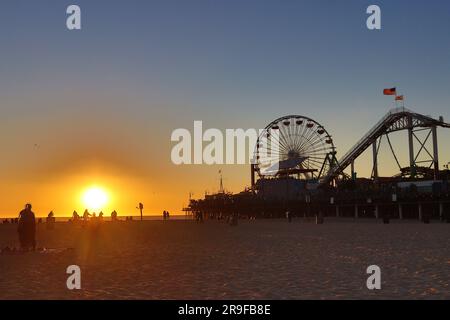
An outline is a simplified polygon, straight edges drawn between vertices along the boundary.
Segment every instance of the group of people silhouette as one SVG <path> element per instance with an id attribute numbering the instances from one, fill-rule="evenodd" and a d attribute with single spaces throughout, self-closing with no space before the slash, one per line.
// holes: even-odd
<path id="1" fill-rule="evenodd" d="M 104 214 L 101 210 L 98 215 L 94 212 L 92 214 L 86 209 L 81 217 L 76 211 L 73 212 L 72 217 L 73 218 L 68 221 L 75 223 L 84 222 L 84 223 L 91 222 L 102 222 L 104 218 Z M 111 214 L 111 221 L 118 221 L 118 215 L 116 211 L 114 210 Z"/>
<path id="2" fill-rule="evenodd" d="M 168 211 L 164 210 L 163 213 L 163 220 L 168 220 L 170 217 L 170 213 Z"/>
<path id="3" fill-rule="evenodd" d="M 36 223 L 42 223 L 42 218 L 36 219 L 34 212 L 32 210 L 32 206 L 29 202 L 22 211 L 20 211 L 18 218 L 10 219 L 11 222 L 6 218 L 2 223 L 12 223 L 18 225 L 17 229 L 20 243 L 20 249 L 24 251 L 35 250 L 36 248 Z M 90 225 L 98 226 L 103 220 L 104 215 L 102 211 L 97 215 L 94 211 L 92 214 L 86 209 L 81 217 L 76 211 L 73 211 L 72 218 L 68 220 L 70 223 L 79 224 L 83 226 Z M 54 212 L 52 211 L 47 215 L 46 224 L 48 230 L 53 230 L 56 220 Z M 111 222 L 119 221 L 118 214 L 115 210 L 111 214 Z M 168 220 L 171 214 L 165 210 L 163 212 L 163 220 Z M 129 216 L 125 217 L 125 221 L 132 221 L 133 217 Z"/>
<path id="4" fill-rule="evenodd" d="M 4 219 L 3 220 L 3 224 L 18 224 L 19 219 L 17 218 L 6 219 L 8 218 Z"/>
<path id="5" fill-rule="evenodd" d="M 28 203 L 23 210 L 19 214 L 19 218 L 11 219 L 11 223 L 15 223 L 18 224 L 18 233 L 20 245 L 20 249 L 23 251 L 36 250 L 36 218 L 34 213 L 32 210 L 32 205 Z M 86 209 L 82 217 L 74 210 L 72 217 L 68 222 L 77 223 L 84 223 L 82 224 L 101 222 L 103 221 L 103 212 L 100 212 L 97 217 L 96 213 L 90 213 Z M 47 229 L 53 229 L 56 219 L 53 211 L 51 211 L 46 218 Z M 118 214 L 115 210 L 111 214 L 111 221 L 117 221 Z M 42 218 L 38 219 L 38 223 L 42 223 Z M 8 223 L 6 218 L 3 223 Z"/>

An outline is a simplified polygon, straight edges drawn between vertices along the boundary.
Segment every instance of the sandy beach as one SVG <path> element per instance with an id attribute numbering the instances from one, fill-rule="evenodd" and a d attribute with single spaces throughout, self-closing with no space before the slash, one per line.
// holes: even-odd
<path id="1" fill-rule="evenodd" d="M 66 223 L 57 223 L 54 230 L 47 230 L 44 224 L 39 225 L 37 233 L 38 246 L 53 249 L 43 253 L 9 254 L 0 255 L 0 299 L 360 299 L 450 299 L 450 225 L 436 222 L 428 225 L 407 221 L 383 225 L 373 220 L 327 220 L 324 226 L 297 220 L 290 224 L 283 220 L 240 221 L 236 228 L 220 222 L 210 221 L 200 224 L 190 221 L 157 221 L 104 223 L 98 231 Z M 70 265 L 80 265 L 82 274 L 82 290 L 69 291 L 66 287 L 66 268 Z M 366 268 L 373 264 L 380 266 L 382 273 L 382 290 L 370 291 L 366 288 Z M 18 246 L 15 225 L 0 225 L 0 246 Z"/>

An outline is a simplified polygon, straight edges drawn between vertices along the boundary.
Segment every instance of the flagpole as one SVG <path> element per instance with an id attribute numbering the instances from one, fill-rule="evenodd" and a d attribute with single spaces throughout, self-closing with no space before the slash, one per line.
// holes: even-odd
<path id="1" fill-rule="evenodd" d="M 396 87 L 396 92 L 395 96 L 394 100 L 395 98 L 396 108 L 398 108 L 399 107 L 397 97 L 399 96 L 398 91 L 398 87 Z"/>
<path id="2" fill-rule="evenodd" d="M 395 98 L 396 108 L 399 108 L 399 104 L 397 98 L 398 100 L 399 95 L 400 94 L 396 93 Z"/>

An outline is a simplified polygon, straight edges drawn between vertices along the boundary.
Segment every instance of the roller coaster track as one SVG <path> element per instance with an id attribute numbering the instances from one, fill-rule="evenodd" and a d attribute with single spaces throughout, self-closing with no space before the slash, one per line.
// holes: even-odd
<path id="1" fill-rule="evenodd" d="M 338 162 L 334 167 L 330 169 L 327 175 L 321 180 L 321 185 L 327 185 L 338 177 L 350 165 L 370 146 L 377 141 L 377 139 L 385 134 L 402 130 L 417 128 L 430 128 L 440 126 L 438 127 L 450 128 L 450 124 L 445 123 L 442 118 L 438 120 L 434 119 L 429 116 L 425 116 L 411 111 L 403 107 L 390 110 L 376 125 L 353 146 Z"/>

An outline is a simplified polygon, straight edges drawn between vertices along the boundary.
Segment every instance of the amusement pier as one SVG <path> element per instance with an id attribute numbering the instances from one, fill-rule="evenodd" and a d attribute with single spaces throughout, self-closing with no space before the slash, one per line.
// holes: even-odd
<path id="1" fill-rule="evenodd" d="M 431 220 L 450 221 L 450 193 L 449 182 L 450 172 L 447 165 L 440 168 L 438 145 L 438 128 L 449 129 L 450 125 L 444 121 L 442 116 L 437 119 L 414 112 L 404 107 L 399 107 L 391 110 L 366 133 L 350 150 L 340 158 L 331 135 L 319 122 L 308 117 L 299 115 L 288 115 L 272 121 L 259 137 L 255 149 L 254 160 L 250 167 L 250 186 L 238 194 L 226 193 L 221 182 L 219 193 L 207 195 L 202 199 L 190 199 L 188 207 L 183 209 L 199 219 L 227 219 L 233 215 L 244 219 L 293 217 L 314 218 L 321 224 L 326 217 L 348 217 L 382 219 L 386 224 L 391 219 L 416 219 L 428 224 Z M 378 157 L 382 140 L 388 145 L 399 171 L 395 176 L 384 177 L 380 176 Z M 409 166 L 401 166 L 398 153 L 391 142 L 390 135 L 400 131 L 407 131 L 406 149 L 408 153 Z M 358 177 L 355 171 L 355 164 L 363 153 L 368 149 L 372 151 L 372 173 L 370 177 L 362 178 Z M 269 140 L 275 131 L 278 137 L 270 143 L 262 143 Z M 276 171 L 272 170 L 274 164 L 273 155 L 276 155 Z"/>

